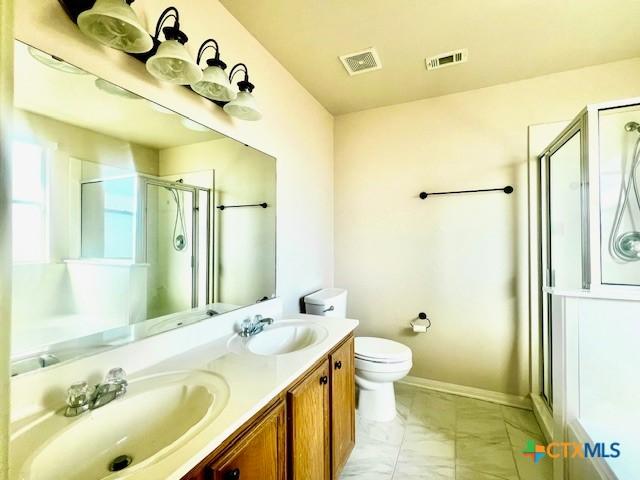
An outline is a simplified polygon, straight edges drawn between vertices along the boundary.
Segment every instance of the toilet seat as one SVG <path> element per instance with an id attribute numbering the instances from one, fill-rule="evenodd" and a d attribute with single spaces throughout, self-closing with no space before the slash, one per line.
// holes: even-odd
<path id="1" fill-rule="evenodd" d="M 412 360 L 407 360 L 400 362 L 387 363 L 381 362 L 376 362 L 369 360 L 356 357 L 355 360 L 355 364 L 356 376 L 360 375 L 366 372 L 373 373 L 395 373 L 404 372 L 405 375 L 412 367 Z"/>
<path id="2" fill-rule="evenodd" d="M 388 364 L 411 363 L 412 355 L 412 351 L 406 346 L 400 343 L 386 339 L 374 337 L 355 337 L 355 356 L 356 360 L 362 360 L 362 363 L 368 362 L 380 364 Z"/>

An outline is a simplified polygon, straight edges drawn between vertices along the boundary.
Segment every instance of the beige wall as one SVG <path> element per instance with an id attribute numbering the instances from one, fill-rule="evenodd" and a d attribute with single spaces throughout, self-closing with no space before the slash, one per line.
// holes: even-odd
<path id="1" fill-rule="evenodd" d="M 8 478 L 8 431 L 9 409 L 9 372 L 11 296 L 11 245 L 9 233 L 10 229 L 10 187 L 8 171 L 9 166 L 8 157 L 8 120 L 12 107 L 13 86 L 12 77 L 13 47 L 12 34 L 13 0 L 1 0 L 0 5 L 0 480 Z"/>
<path id="2" fill-rule="evenodd" d="M 529 390 L 528 311 L 527 296 L 527 196 L 526 191 L 527 125 L 573 118 L 586 103 L 640 95 L 640 59 L 632 59 L 478 90 L 339 116 L 335 122 L 335 178 L 336 286 L 349 288 L 349 315 L 362 321 L 358 334 L 384 336 L 404 342 L 414 350 L 414 376 L 524 396 Z M 510 184 L 516 188 L 511 197 L 500 193 L 418 199 L 418 192 L 504 186 Z M 407 329 L 409 321 L 421 311 L 429 313 L 433 324 L 427 334 L 414 335 Z"/>
<path id="3" fill-rule="evenodd" d="M 158 175 L 158 150 L 114 137 L 97 131 L 80 127 L 35 113 L 22 110 L 14 110 L 14 118 L 13 133 L 17 138 L 38 143 L 51 143 L 67 159 L 72 157 L 77 159 L 119 168 L 130 172 L 134 171 L 154 175 Z"/>
<path id="4" fill-rule="evenodd" d="M 298 310 L 298 297 L 316 289 L 333 284 L 333 118 L 216 0 L 178 0 L 173 3 L 181 12 L 181 25 L 190 37 L 189 47 L 194 54 L 200 43 L 213 35 L 221 45 L 223 58 L 229 65 L 243 60 L 249 67 L 252 81 L 256 86 L 255 95 L 264 113 L 263 121 L 254 123 L 233 120 L 216 107 L 185 89 L 157 82 L 150 78 L 142 64 L 119 52 L 103 48 L 85 38 L 67 18 L 56 0 L 35 0 L 21 3 L 16 7 L 16 38 L 60 57 L 93 73 L 164 105 L 267 153 L 277 158 L 278 180 L 278 294 L 283 297 L 286 311 Z M 138 0 L 133 4 L 150 32 L 155 26 L 156 20 L 167 4 L 159 0 Z"/>

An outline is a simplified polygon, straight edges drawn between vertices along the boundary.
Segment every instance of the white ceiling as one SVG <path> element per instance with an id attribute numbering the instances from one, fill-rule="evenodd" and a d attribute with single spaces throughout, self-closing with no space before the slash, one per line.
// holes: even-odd
<path id="1" fill-rule="evenodd" d="M 33 58 L 25 44 L 16 41 L 15 54 L 15 80 L 14 103 L 17 108 L 43 115 L 57 120 L 151 148 L 162 149 L 217 139 L 226 137 L 210 129 L 204 132 L 197 132 L 184 127 L 181 123 L 182 117 L 176 114 L 161 113 L 153 109 L 153 103 L 142 98 L 134 99 L 125 98 L 104 92 L 98 89 L 95 84 L 96 76 L 89 74 L 64 73 L 44 65 Z"/>
<path id="2" fill-rule="evenodd" d="M 332 113 L 339 114 L 479 88 L 576 68 L 640 56 L 640 0 L 272 0 L 260 2 L 253 0 L 221 0 L 222 4 Z M 338 56 L 373 46 L 377 48 L 383 65 L 382 70 L 350 77 L 339 62 Z M 469 63 L 429 72 L 425 69 L 424 58 L 460 48 L 469 48 Z"/>

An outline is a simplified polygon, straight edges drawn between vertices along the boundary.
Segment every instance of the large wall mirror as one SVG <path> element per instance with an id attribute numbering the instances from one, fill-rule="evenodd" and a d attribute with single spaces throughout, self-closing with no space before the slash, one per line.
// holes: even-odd
<path id="1" fill-rule="evenodd" d="M 276 159 L 23 43 L 16 42 L 14 120 L 12 152 L 13 273 L 12 326 L 13 375 L 50 365 L 176 328 L 275 296 L 276 189 Z"/>

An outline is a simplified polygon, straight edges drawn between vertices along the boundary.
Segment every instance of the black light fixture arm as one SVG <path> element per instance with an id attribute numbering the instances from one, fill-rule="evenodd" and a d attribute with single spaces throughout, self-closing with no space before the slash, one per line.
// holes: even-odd
<path id="1" fill-rule="evenodd" d="M 233 76 L 240 71 L 244 71 L 244 78 L 242 81 L 238 82 L 238 86 L 241 91 L 247 91 L 251 93 L 254 89 L 255 86 L 249 81 L 249 75 L 247 67 L 244 63 L 239 63 L 234 65 L 231 70 L 229 76 L 229 81 L 233 84 Z"/>
<path id="2" fill-rule="evenodd" d="M 436 195 L 441 195 L 460 194 L 469 193 L 488 192 L 501 191 L 506 194 L 511 194 L 515 189 L 511 186 L 504 186 L 506 187 L 498 188 L 481 189 L 465 190 L 455 191 L 435 192 L 429 193 L 425 192 L 421 192 L 419 195 L 420 198 L 424 200 L 429 196 Z"/>
<path id="3" fill-rule="evenodd" d="M 209 66 L 220 66 L 223 70 L 226 68 L 226 64 L 220 59 L 220 52 L 219 45 L 215 39 L 209 38 L 203 42 L 198 51 L 196 59 L 196 63 L 199 65 L 204 54 L 206 50 L 210 48 L 215 50 L 215 58 L 206 60 Z"/>
<path id="4" fill-rule="evenodd" d="M 177 40 L 181 43 L 185 44 L 188 40 L 187 35 L 180 30 L 180 24 L 179 13 L 176 7 L 170 6 L 165 9 L 160 16 L 157 22 L 154 36 L 154 40 L 159 41 L 160 33 L 162 32 L 167 40 Z M 169 19 L 174 19 L 174 25 L 170 27 L 164 27 L 165 22 Z"/>

